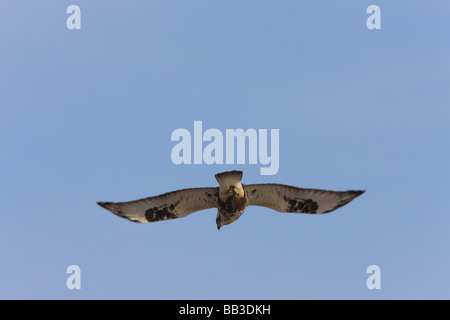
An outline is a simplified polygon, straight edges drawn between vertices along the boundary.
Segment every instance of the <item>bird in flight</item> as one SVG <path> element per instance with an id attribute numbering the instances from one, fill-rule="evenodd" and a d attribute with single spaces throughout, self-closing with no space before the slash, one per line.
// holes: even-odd
<path id="1" fill-rule="evenodd" d="M 214 175 L 220 187 L 190 188 L 169 192 L 161 195 L 128 202 L 96 202 L 102 207 L 121 217 L 137 223 L 146 223 L 185 217 L 194 212 L 211 208 L 218 208 L 216 223 L 218 229 L 235 221 L 243 214 L 247 206 L 257 206 L 266 207 L 279 212 L 314 214 L 329 213 L 345 205 L 366 191 L 362 190 L 334 191 L 315 189 L 306 189 L 280 184 L 253 184 L 245 185 L 241 183 L 243 171 L 228 171 Z"/>

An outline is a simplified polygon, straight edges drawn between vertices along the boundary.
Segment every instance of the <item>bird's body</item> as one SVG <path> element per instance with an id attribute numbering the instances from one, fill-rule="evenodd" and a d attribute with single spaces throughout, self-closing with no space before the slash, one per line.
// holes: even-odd
<path id="1" fill-rule="evenodd" d="M 244 212 L 248 204 L 248 200 L 241 181 L 243 172 L 239 171 L 232 171 L 220 173 L 215 176 L 219 184 L 219 192 L 217 200 L 218 213 L 216 219 L 216 223 L 219 230 L 222 225 L 226 225 L 231 223 L 238 219 Z"/>
<path id="2" fill-rule="evenodd" d="M 167 193 L 162 195 L 134 201 L 114 203 L 108 202 L 98 202 L 99 205 L 119 216 L 135 222 L 153 222 L 184 217 L 194 212 L 215 207 L 219 210 L 215 221 L 218 229 L 235 221 L 243 214 L 247 206 L 251 205 L 267 207 L 280 212 L 319 214 L 330 212 L 346 204 L 365 191 L 331 191 L 315 189 L 306 189 L 278 184 L 263 184 L 243 185 L 241 182 L 243 171 L 227 171 L 215 175 L 219 184 L 219 188 L 200 188 L 184 189 Z"/>

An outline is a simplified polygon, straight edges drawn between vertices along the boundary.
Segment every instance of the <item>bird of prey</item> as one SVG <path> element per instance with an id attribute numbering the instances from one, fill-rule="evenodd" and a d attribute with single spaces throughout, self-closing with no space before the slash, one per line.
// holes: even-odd
<path id="1" fill-rule="evenodd" d="M 194 212 L 211 208 L 218 208 L 216 223 L 218 229 L 235 221 L 243 214 L 247 206 L 260 206 L 269 208 L 279 212 L 315 214 L 329 213 L 345 205 L 366 191 L 363 190 L 339 191 L 332 191 L 316 189 L 306 189 L 280 184 L 253 184 L 245 185 L 241 183 L 243 171 L 228 171 L 214 175 L 220 187 L 191 188 L 179 190 L 148 198 L 126 202 L 96 202 L 102 207 L 121 217 L 134 222 L 143 223 L 174 219 L 184 217 Z"/>

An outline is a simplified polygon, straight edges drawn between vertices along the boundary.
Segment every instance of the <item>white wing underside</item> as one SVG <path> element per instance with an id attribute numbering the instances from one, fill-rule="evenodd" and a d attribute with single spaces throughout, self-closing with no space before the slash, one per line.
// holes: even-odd
<path id="1" fill-rule="evenodd" d="M 364 192 L 365 191 L 332 191 L 316 189 L 306 189 L 280 184 L 253 184 L 251 185 L 244 185 L 249 201 L 248 205 L 266 207 L 279 212 L 306 213 L 328 213 L 346 204 Z"/>
<path id="2" fill-rule="evenodd" d="M 167 193 L 161 195 L 133 201 L 112 203 L 113 202 L 98 202 L 99 205 L 119 216 L 134 222 L 145 223 L 184 217 L 194 212 L 210 208 L 216 207 L 216 203 L 217 193 L 219 188 L 192 188 L 190 189 L 184 189 Z"/>

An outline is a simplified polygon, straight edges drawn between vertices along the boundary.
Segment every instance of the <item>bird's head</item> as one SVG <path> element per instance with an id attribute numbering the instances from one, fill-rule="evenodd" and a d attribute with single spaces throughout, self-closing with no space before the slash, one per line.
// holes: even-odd
<path id="1" fill-rule="evenodd" d="M 240 198 L 244 197 L 244 191 L 241 183 L 233 185 L 227 186 L 225 187 L 227 188 L 221 188 L 219 191 L 219 196 L 221 200 L 225 202 L 229 198 L 231 197 L 236 198 Z"/>
<path id="2" fill-rule="evenodd" d="M 237 190 L 235 186 L 234 185 L 230 186 L 230 187 L 227 192 L 228 195 L 233 195 L 237 194 Z"/>

